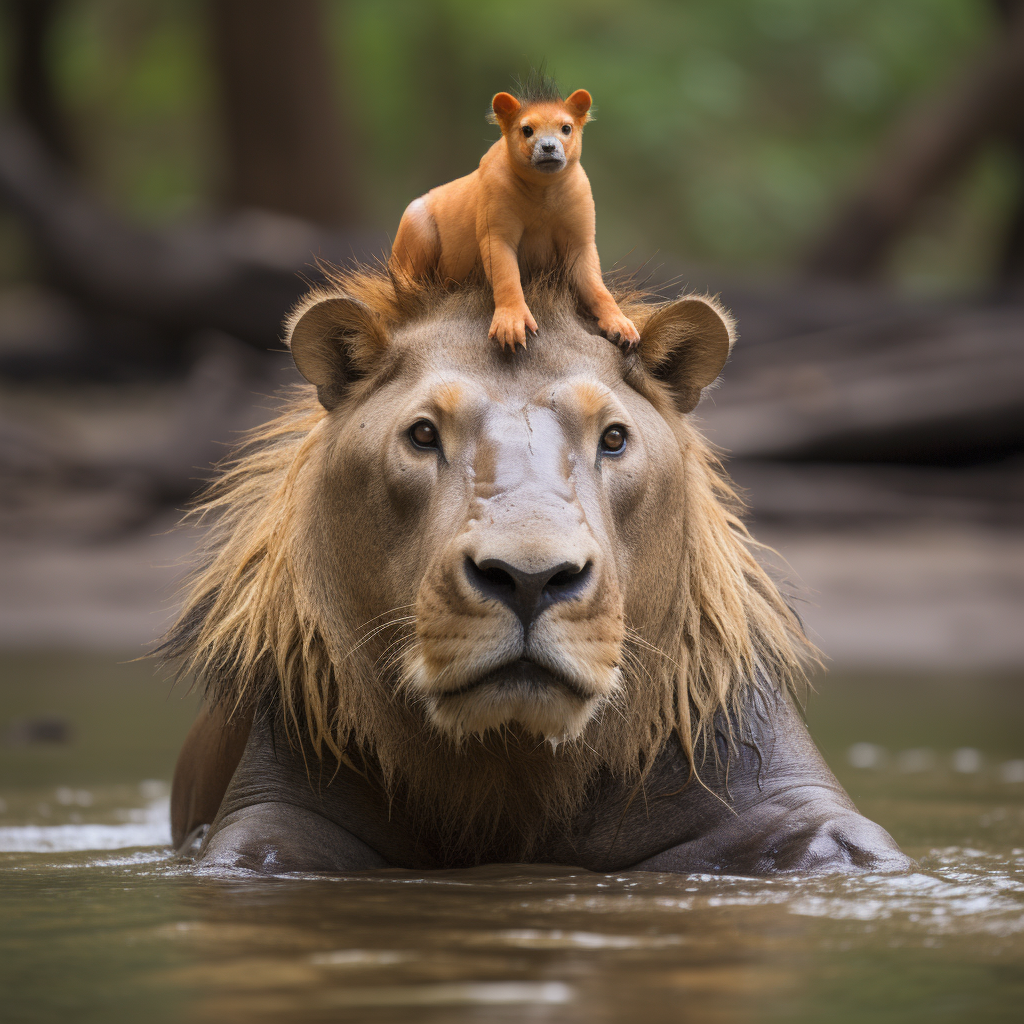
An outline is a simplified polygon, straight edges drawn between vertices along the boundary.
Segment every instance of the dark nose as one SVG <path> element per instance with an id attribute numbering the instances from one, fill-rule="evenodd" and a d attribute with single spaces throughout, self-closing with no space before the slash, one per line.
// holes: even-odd
<path id="1" fill-rule="evenodd" d="M 538 572 L 526 572 L 500 559 L 483 559 L 478 563 L 467 557 L 465 563 L 465 573 L 476 590 L 486 598 L 497 600 L 511 609 L 521 621 L 525 633 L 534 619 L 550 606 L 562 601 L 572 600 L 582 596 L 592 575 L 592 563 L 588 562 L 583 566 L 570 562 L 565 562 Z"/>
<path id="2" fill-rule="evenodd" d="M 556 149 L 556 144 L 553 142 L 544 142 L 541 147 L 543 152 L 548 153 L 554 153 Z"/>

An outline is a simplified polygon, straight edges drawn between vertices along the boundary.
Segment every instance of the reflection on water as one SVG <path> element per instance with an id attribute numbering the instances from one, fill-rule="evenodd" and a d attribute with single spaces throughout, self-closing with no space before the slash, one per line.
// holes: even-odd
<path id="1" fill-rule="evenodd" d="M 131 1020 L 140 1006 L 158 1007 L 146 1020 L 187 1016 L 205 1020 L 524 1020 L 596 1020 L 675 1020 L 862 1019 L 902 1004 L 901 1020 L 1016 1020 L 1024 985 L 1024 849 L 1012 855 L 952 847 L 926 854 L 920 872 L 903 876 L 751 879 L 629 874 L 598 876 L 541 866 L 489 868 L 423 877 L 397 871 L 337 878 L 273 879 L 202 877 L 150 850 L 89 857 L 11 855 L 7 860 L 4 960 L 17 979 L 37 975 L 37 984 L 10 987 L 13 1011 L 33 1009 L 41 1020 L 73 1002 L 88 1020 Z"/>
<path id="2" fill-rule="evenodd" d="M 98 790 L 72 790 L 67 787 L 58 787 L 51 802 L 46 799 L 48 793 L 13 792 L 0 805 L 0 821 L 34 819 L 33 823 L 0 824 L 0 853 L 40 853 L 87 850 L 114 850 L 132 847 L 161 847 L 169 842 L 169 786 L 163 782 L 143 780 L 135 794 L 129 786 L 105 787 Z M 150 802 L 142 807 L 122 805 L 140 797 L 150 796 Z"/>
<path id="3" fill-rule="evenodd" d="M 768 879 L 628 873 L 604 876 L 548 866 L 502 866 L 424 876 L 395 870 L 348 877 L 261 878 L 204 874 L 167 856 L 166 785 L 151 779 L 112 781 L 83 765 L 56 784 L 51 754 L 34 785 L 24 761 L 18 786 L 0 785 L 0 966 L 4 1019 L 104 1021 L 558 1021 L 1017 1021 L 1024 996 L 1024 781 L 1007 768 L 1024 755 L 1019 685 L 972 686 L 969 714 L 954 688 L 891 691 L 886 721 L 856 711 L 876 698 L 868 681 L 822 693 L 812 704 L 811 725 L 833 764 L 864 810 L 889 828 L 921 866 L 906 875 L 785 876 Z M 133 757 L 131 769 L 159 777 L 167 767 Z"/>

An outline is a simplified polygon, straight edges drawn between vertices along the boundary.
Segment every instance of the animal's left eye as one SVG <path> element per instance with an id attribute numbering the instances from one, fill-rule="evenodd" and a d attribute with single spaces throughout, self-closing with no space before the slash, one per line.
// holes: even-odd
<path id="1" fill-rule="evenodd" d="M 439 447 L 438 429 L 428 420 L 422 419 L 413 424 L 409 431 L 410 438 L 417 447 L 422 448 L 435 449 Z"/>
<path id="2" fill-rule="evenodd" d="M 601 448 L 604 453 L 609 454 L 620 454 L 625 448 L 627 434 L 626 429 L 623 425 L 616 424 L 607 428 L 604 432 L 601 439 Z"/>
<path id="3" fill-rule="evenodd" d="M 567 136 L 571 134 L 572 129 L 571 125 L 566 124 L 563 125 L 561 130 L 563 134 Z"/>
<path id="4" fill-rule="evenodd" d="M 522 128 L 523 135 L 528 138 L 534 134 L 534 129 L 528 125 L 524 125 Z"/>

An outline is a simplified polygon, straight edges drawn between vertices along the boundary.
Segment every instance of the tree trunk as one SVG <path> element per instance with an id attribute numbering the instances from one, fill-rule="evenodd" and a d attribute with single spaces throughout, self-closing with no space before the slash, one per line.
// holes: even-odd
<path id="1" fill-rule="evenodd" d="M 997 271 L 997 289 L 1002 296 L 1008 298 L 1024 298 L 1024 109 L 1017 118 L 1017 122 L 1009 137 L 1009 143 L 1014 160 L 1017 177 L 1017 190 L 1015 206 L 1010 216 Z M 1012 24 L 1015 18 L 1024 17 L 1024 0 L 995 0 L 997 12 L 1005 24 Z"/>
<path id="2" fill-rule="evenodd" d="M 6 7 L 11 29 L 12 44 L 11 49 L 12 70 L 11 93 L 13 110 L 32 129 L 54 157 L 67 164 L 72 163 L 73 151 L 66 122 L 56 98 L 48 57 L 51 28 L 61 0 L 7 0 Z"/>
<path id="3" fill-rule="evenodd" d="M 341 115 L 322 5 L 318 0 L 209 0 L 215 69 L 221 89 L 227 148 L 226 197 L 231 206 L 262 208 L 333 226 L 353 225 L 357 208 Z"/>

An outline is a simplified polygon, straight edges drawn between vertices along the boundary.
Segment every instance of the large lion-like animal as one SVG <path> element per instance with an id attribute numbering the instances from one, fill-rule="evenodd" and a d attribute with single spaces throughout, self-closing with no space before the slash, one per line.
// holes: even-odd
<path id="1" fill-rule="evenodd" d="M 508 355 L 486 342 L 492 302 L 486 287 L 400 286 L 386 275 L 360 270 L 312 293 L 291 316 L 286 333 L 304 385 L 226 468 L 199 511 L 213 526 L 184 609 L 163 648 L 205 687 L 205 704 L 179 758 L 172 801 L 174 840 L 199 847 L 202 864 L 264 871 L 347 871 L 387 866 L 422 869 L 517 861 L 560 863 L 598 870 L 769 872 L 790 869 L 904 868 L 910 863 L 883 829 L 860 816 L 815 749 L 794 707 L 792 692 L 812 651 L 795 616 L 755 558 L 730 485 L 689 415 L 723 368 L 733 340 L 730 317 L 714 300 L 692 295 L 661 305 L 618 297 L 642 334 L 637 353 L 624 353 L 601 337 L 558 281 L 534 280 L 527 297 L 541 329 L 528 351 Z"/>

